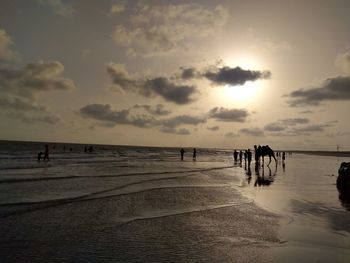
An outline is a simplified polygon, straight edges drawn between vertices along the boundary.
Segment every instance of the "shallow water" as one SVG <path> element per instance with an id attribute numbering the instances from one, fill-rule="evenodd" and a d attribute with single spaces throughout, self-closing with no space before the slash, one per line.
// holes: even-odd
<path id="1" fill-rule="evenodd" d="M 257 177 L 255 169 L 252 173 L 252 177 L 249 185 L 247 176 L 241 182 L 242 192 L 260 206 L 283 216 L 282 222 L 281 239 L 286 240 L 285 245 L 273 248 L 274 258 L 279 262 L 350 262 L 350 200 L 340 200 L 336 185 L 337 171 L 342 161 L 349 161 L 349 158 L 345 158 L 311 155 L 295 154 L 287 157 L 284 167 L 280 159 L 277 167 L 272 163 L 269 168 L 265 166 L 264 173 L 265 179 L 271 182 L 267 185 L 254 185 Z M 262 167 L 259 171 L 261 177 Z"/>
<path id="2" fill-rule="evenodd" d="M 350 214 L 347 204 L 339 200 L 335 183 L 337 170 L 343 158 L 293 154 L 288 156 L 284 166 L 279 162 L 276 170 L 273 164 L 268 168 L 258 170 L 258 177 L 252 163 L 251 176 L 247 176 L 247 170 L 232 162 L 232 152 L 212 149 L 197 149 L 197 162 L 191 160 L 191 149 L 186 149 L 185 161 L 179 161 L 179 149 L 117 146 L 96 146 L 93 153 L 83 152 L 84 145 L 67 145 L 64 153 L 62 144 L 50 145 L 51 161 L 47 163 L 36 161 L 35 153 L 43 148 L 41 143 L 3 143 L 0 148 L 0 262 L 50 262 L 256 262 L 257 258 L 262 262 L 349 262 Z"/>

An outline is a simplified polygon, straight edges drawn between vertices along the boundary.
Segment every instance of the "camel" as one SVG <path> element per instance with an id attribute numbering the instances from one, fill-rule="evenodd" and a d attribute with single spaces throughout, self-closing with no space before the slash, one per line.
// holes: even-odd
<path id="1" fill-rule="evenodd" d="M 276 160 L 274 152 L 268 145 L 264 146 L 260 146 L 260 144 L 257 148 L 256 145 L 254 145 L 256 157 L 256 161 L 260 162 L 259 161 L 261 156 L 262 158 L 262 166 L 264 166 L 264 158 L 265 156 L 269 156 L 269 162 L 267 166 L 269 166 L 271 162 L 271 157 L 273 157 L 275 161 L 277 167 L 277 160 Z"/>

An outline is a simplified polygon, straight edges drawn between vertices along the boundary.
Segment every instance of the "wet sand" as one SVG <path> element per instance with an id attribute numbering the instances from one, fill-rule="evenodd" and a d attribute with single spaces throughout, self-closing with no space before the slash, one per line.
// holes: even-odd
<path id="1" fill-rule="evenodd" d="M 163 182 L 162 188 L 151 189 L 135 193 L 101 197 L 96 199 L 79 201 L 6 217 L 0 219 L 2 229 L 0 238 L 2 262 L 28 262 L 28 257 L 33 262 L 257 262 L 271 262 L 272 258 L 268 248 L 280 245 L 278 234 L 279 217 L 258 207 L 250 200 L 241 196 L 240 192 L 229 186 L 216 186 L 207 181 L 201 187 L 166 187 Z M 186 180 L 182 179 L 182 185 L 191 182 L 202 175 L 197 173 Z M 225 178 L 214 178 L 217 183 Z"/>

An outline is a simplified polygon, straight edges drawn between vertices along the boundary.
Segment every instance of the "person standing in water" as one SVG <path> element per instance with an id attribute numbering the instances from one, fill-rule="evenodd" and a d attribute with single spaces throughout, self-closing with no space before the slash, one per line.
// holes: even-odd
<path id="1" fill-rule="evenodd" d="M 180 151 L 181 159 L 183 162 L 184 156 L 185 151 L 182 147 Z"/>
<path id="2" fill-rule="evenodd" d="M 193 161 L 196 161 L 196 155 L 197 151 L 196 153 L 196 148 L 194 148 L 193 151 Z"/>
<path id="3" fill-rule="evenodd" d="M 252 156 L 252 154 L 249 148 L 247 151 L 247 152 L 248 167 L 250 167 Z"/>
<path id="4" fill-rule="evenodd" d="M 43 160 L 45 161 L 49 161 L 49 148 L 47 144 L 46 143 L 45 147 Z"/>

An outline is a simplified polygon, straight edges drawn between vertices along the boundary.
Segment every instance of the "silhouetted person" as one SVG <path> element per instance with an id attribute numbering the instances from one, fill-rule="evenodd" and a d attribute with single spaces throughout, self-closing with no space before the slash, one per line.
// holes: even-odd
<path id="1" fill-rule="evenodd" d="M 258 149 L 257 145 L 254 145 L 255 157 L 255 161 L 256 165 L 259 164 L 259 158 Z"/>
<path id="2" fill-rule="evenodd" d="M 247 156 L 247 150 L 245 150 L 244 155 L 244 160 L 246 164 Z"/>
<path id="3" fill-rule="evenodd" d="M 239 153 L 240 163 L 242 163 L 242 159 L 243 153 L 241 149 Z"/>
<path id="4" fill-rule="evenodd" d="M 84 148 L 84 152 L 87 152 L 88 150 L 86 146 Z"/>
<path id="5" fill-rule="evenodd" d="M 90 146 L 89 149 L 90 154 L 92 151 L 93 153 L 94 148 L 93 150 L 93 146 Z"/>
<path id="6" fill-rule="evenodd" d="M 181 159 L 182 161 L 184 159 L 184 155 L 185 151 L 182 147 L 180 151 Z"/>
<path id="7" fill-rule="evenodd" d="M 282 155 L 282 160 L 284 163 L 285 159 L 285 152 L 283 152 Z"/>
<path id="8" fill-rule="evenodd" d="M 235 149 L 233 154 L 234 158 L 234 161 L 237 162 L 238 154 L 238 153 Z"/>
<path id="9" fill-rule="evenodd" d="M 38 153 L 37 160 L 40 161 L 42 156 L 43 152 L 39 151 L 41 152 Z"/>
<path id="10" fill-rule="evenodd" d="M 45 147 L 43 160 L 45 161 L 49 161 L 49 148 L 47 144 L 46 143 Z"/>
<path id="11" fill-rule="evenodd" d="M 73 150 L 71 146 L 70 151 L 72 151 Z"/>
<path id="12" fill-rule="evenodd" d="M 252 156 L 252 154 L 249 148 L 247 151 L 247 152 L 248 167 L 250 167 Z"/>
<path id="13" fill-rule="evenodd" d="M 197 152 L 195 147 L 193 150 L 193 161 L 196 161 L 196 158 Z"/>

